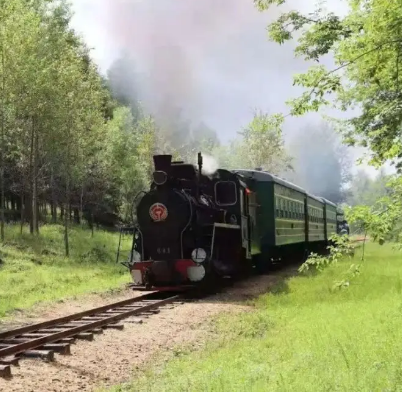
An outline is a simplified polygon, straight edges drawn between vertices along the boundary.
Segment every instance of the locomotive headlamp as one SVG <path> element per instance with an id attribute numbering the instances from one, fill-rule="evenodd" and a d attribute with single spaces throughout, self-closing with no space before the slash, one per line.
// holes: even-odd
<path id="1" fill-rule="evenodd" d="M 205 250 L 201 248 L 197 248 L 193 250 L 191 254 L 191 258 L 194 262 L 199 263 L 200 263 L 204 262 L 207 258 L 207 254 Z"/>
<path id="2" fill-rule="evenodd" d="M 165 184 L 167 180 L 167 176 L 166 172 L 162 171 L 155 171 L 153 174 L 153 179 L 156 185 L 160 185 L 158 186 Z"/>

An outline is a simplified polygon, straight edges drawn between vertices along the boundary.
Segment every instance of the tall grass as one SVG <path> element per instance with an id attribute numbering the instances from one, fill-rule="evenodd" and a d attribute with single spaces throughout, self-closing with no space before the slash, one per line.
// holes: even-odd
<path id="1" fill-rule="evenodd" d="M 8 312 L 17 309 L 26 309 L 41 301 L 53 301 L 80 294 L 116 288 L 129 281 L 126 269 L 120 265 L 116 264 L 116 253 L 118 242 L 118 235 L 102 231 L 95 231 L 93 238 L 91 232 L 78 226 L 70 229 L 70 243 L 71 253 L 70 258 L 65 258 L 63 238 L 64 228 L 58 225 L 48 225 L 41 227 L 40 237 L 32 236 L 28 233 L 19 234 L 19 225 L 6 227 L 6 243 L 0 247 L 0 317 L 4 317 Z"/>
<path id="2" fill-rule="evenodd" d="M 280 282 L 272 292 L 264 295 L 254 301 L 255 311 L 238 316 L 227 315 L 219 319 L 217 326 L 220 338 L 210 342 L 205 349 L 182 356 L 136 377 L 135 382 L 123 388 L 133 391 L 402 391 L 402 254 L 388 245 L 382 247 L 371 244 L 366 247 L 366 258 L 359 276 L 353 280 L 348 288 L 334 289 L 334 282 L 340 280 L 352 263 L 347 260 L 329 268 L 316 276 L 291 278 L 286 282 Z"/>

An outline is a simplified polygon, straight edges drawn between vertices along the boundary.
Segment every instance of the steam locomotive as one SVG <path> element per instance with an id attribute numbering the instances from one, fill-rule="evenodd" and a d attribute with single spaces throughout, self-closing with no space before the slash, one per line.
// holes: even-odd
<path id="1" fill-rule="evenodd" d="M 338 231 L 343 214 L 334 203 L 309 194 L 301 188 L 264 171 L 219 169 L 211 175 L 202 174 L 203 156 L 198 153 L 198 167 L 181 161 L 173 162 L 171 155 L 155 155 L 153 179 L 149 192 L 144 194 L 137 206 L 137 224 L 133 231 L 132 247 L 126 265 L 129 269 L 133 280 L 132 287 L 137 289 L 180 288 L 197 285 L 207 285 L 220 277 L 247 274 L 253 267 L 262 272 L 267 270 L 272 263 L 304 255 L 310 251 L 323 252 L 328 244 L 330 236 Z"/>

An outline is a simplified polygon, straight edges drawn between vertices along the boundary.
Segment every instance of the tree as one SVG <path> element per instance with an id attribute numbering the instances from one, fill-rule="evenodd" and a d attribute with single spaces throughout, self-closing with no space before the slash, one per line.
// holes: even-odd
<path id="1" fill-rule="evenodd" d="M 78 223 L 84 209 L 86 188 L 93 185 L 92 176 L 95 166 L 101 166 L 100 158 L 105 142 L 105 122 L 109 119 L 111 100 L 84 44 L 69 28 L 70 12 L 68 4 L 63 1 L 39 0 L 32 2 L 13 0 L 9 2 L 1 2 L 0 79 L 0 192 L 0 217 L 2 229 L 7 217 L 15 219 L 15 209 L 21 213 L 21 228 L 27 216 L 29 220 L 31 233 L 39 233 L 39 221 L 46 219 L 46 205 L 51 205 L 52 220 L 56 222 L 56 213 L 59 206 L 65 226 L 66 254 L 69 254 L 68 227 L 72 211 Z M 0 232 L 4 240 L 4 231 Z M 15 199 L 18 194 L 21 200 Z"/>
<path id="2" fill-rule="evenodd" d="M 312 15 L 304 15 L 296 11 L 285 13 L 269 27 L 270 38 L 279 43 L 291 39 L 296 31 L 300 34 L 299 43 L 295 51 L 296 55 L 303 56 L 306 60 L 319 62 L 326 54 L 332 54 L 336 65 L 331 71 L 320 65 L 311 67 L 307 73 L 294 76 L 294 83 L 307 89 L 301 97 L 290 102 L 293 114 L 299 115 L 309 111 L 317 111 L 324 105 L 330 104 L 329 95 L 335 96 L 335 108 L 343 110 L 356 107 L 361 113 L 343 122 L 343 132 L 348 143 L 352 145 L 359 143 L 372 149 L 373 163 L 380 164 L 389 158 L 399 162 L 402 155 L 401 133 L 402 105 L 402 96 L 400 92 L 400 69 L 402 64 L 400 20 L 402 13 L 399 0 L 375 0 L 361 1 L 349 0 L 349 13 L 343 18 L 327 12 L 322 8 L 317 9 Z M 273 4 L 283 4 L 284 0 L 256 0 L 257 5 L 262 11 Z"/>
<path id="3" fill-rule="evenodd" d="M 388 195 L 390 191 L 389 183 L 392 179 L 392 177 L 386 174 L 383 167 L 374 179 L 373 179 L 363 170 L 358 171 L 356 175 L 352 179 L 348 193 L 347 203 L 352 206 L 366 205 L 367 206 L 374 206 L 378 200 Z"/>
<path id="4" fill-rule="evenodd" d="M 105 167 L 104 175 L 117 191 L 119 198 L 117 203 L 120 215 L 127 221 L 131 221 L 133 217 L 133 205 L 139 192 L 148 188 L 153 170 L 153 156 L 160 140 L 158 135 L 159 131 L 155 124 L 154 120 L 148 116 L 141 116 L 140 120 L 135 123 L 129 107 L 119 107 L 114 110 L 113 119 L 106 125 L 106 133 L 105 137 L 107 141 L 103 154 L 103 160 Z"/>
<path id="5" fill-rule="evenodd" d="M 283 173 L 292 169 L 291 161 L 292 161 L 285 148 L 282 132 L 283 117 L 280 115 L 269 115 L 260 111 L 255 111 L 253 118 L 249 124 L 240 132 L 238 137 L 227 145 L 217 146 L 213 149 L 213 155 L 217 157 L 221 166 L 231 169 L 254 169 L 258 168 L 278 175 Z"/>

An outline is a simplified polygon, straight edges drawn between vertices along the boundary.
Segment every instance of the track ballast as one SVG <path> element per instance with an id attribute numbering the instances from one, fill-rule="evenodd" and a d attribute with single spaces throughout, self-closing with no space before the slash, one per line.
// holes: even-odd
<path id="1" fill-rule="evenodd" d="M 19 358 L 41 358 L 48 361 L 54 361 L 54 353 L 65 355 L 70 354 L 70 345 L 79 339 L 92 341 L 94 334 L 101 334 L 104 329 L 123 329 L 125 325 L 115 323 L 131 316 L 143 316 L 158 313 L 158 308 L 171 303 L 180 303 L 180 296 L 162 292 L 152 292 L 142 296 L 125 300 L 55 319 L 3 332 L 0 332 L 0 377 L 11 378 L 11 366 L 18 366 Z"/>

